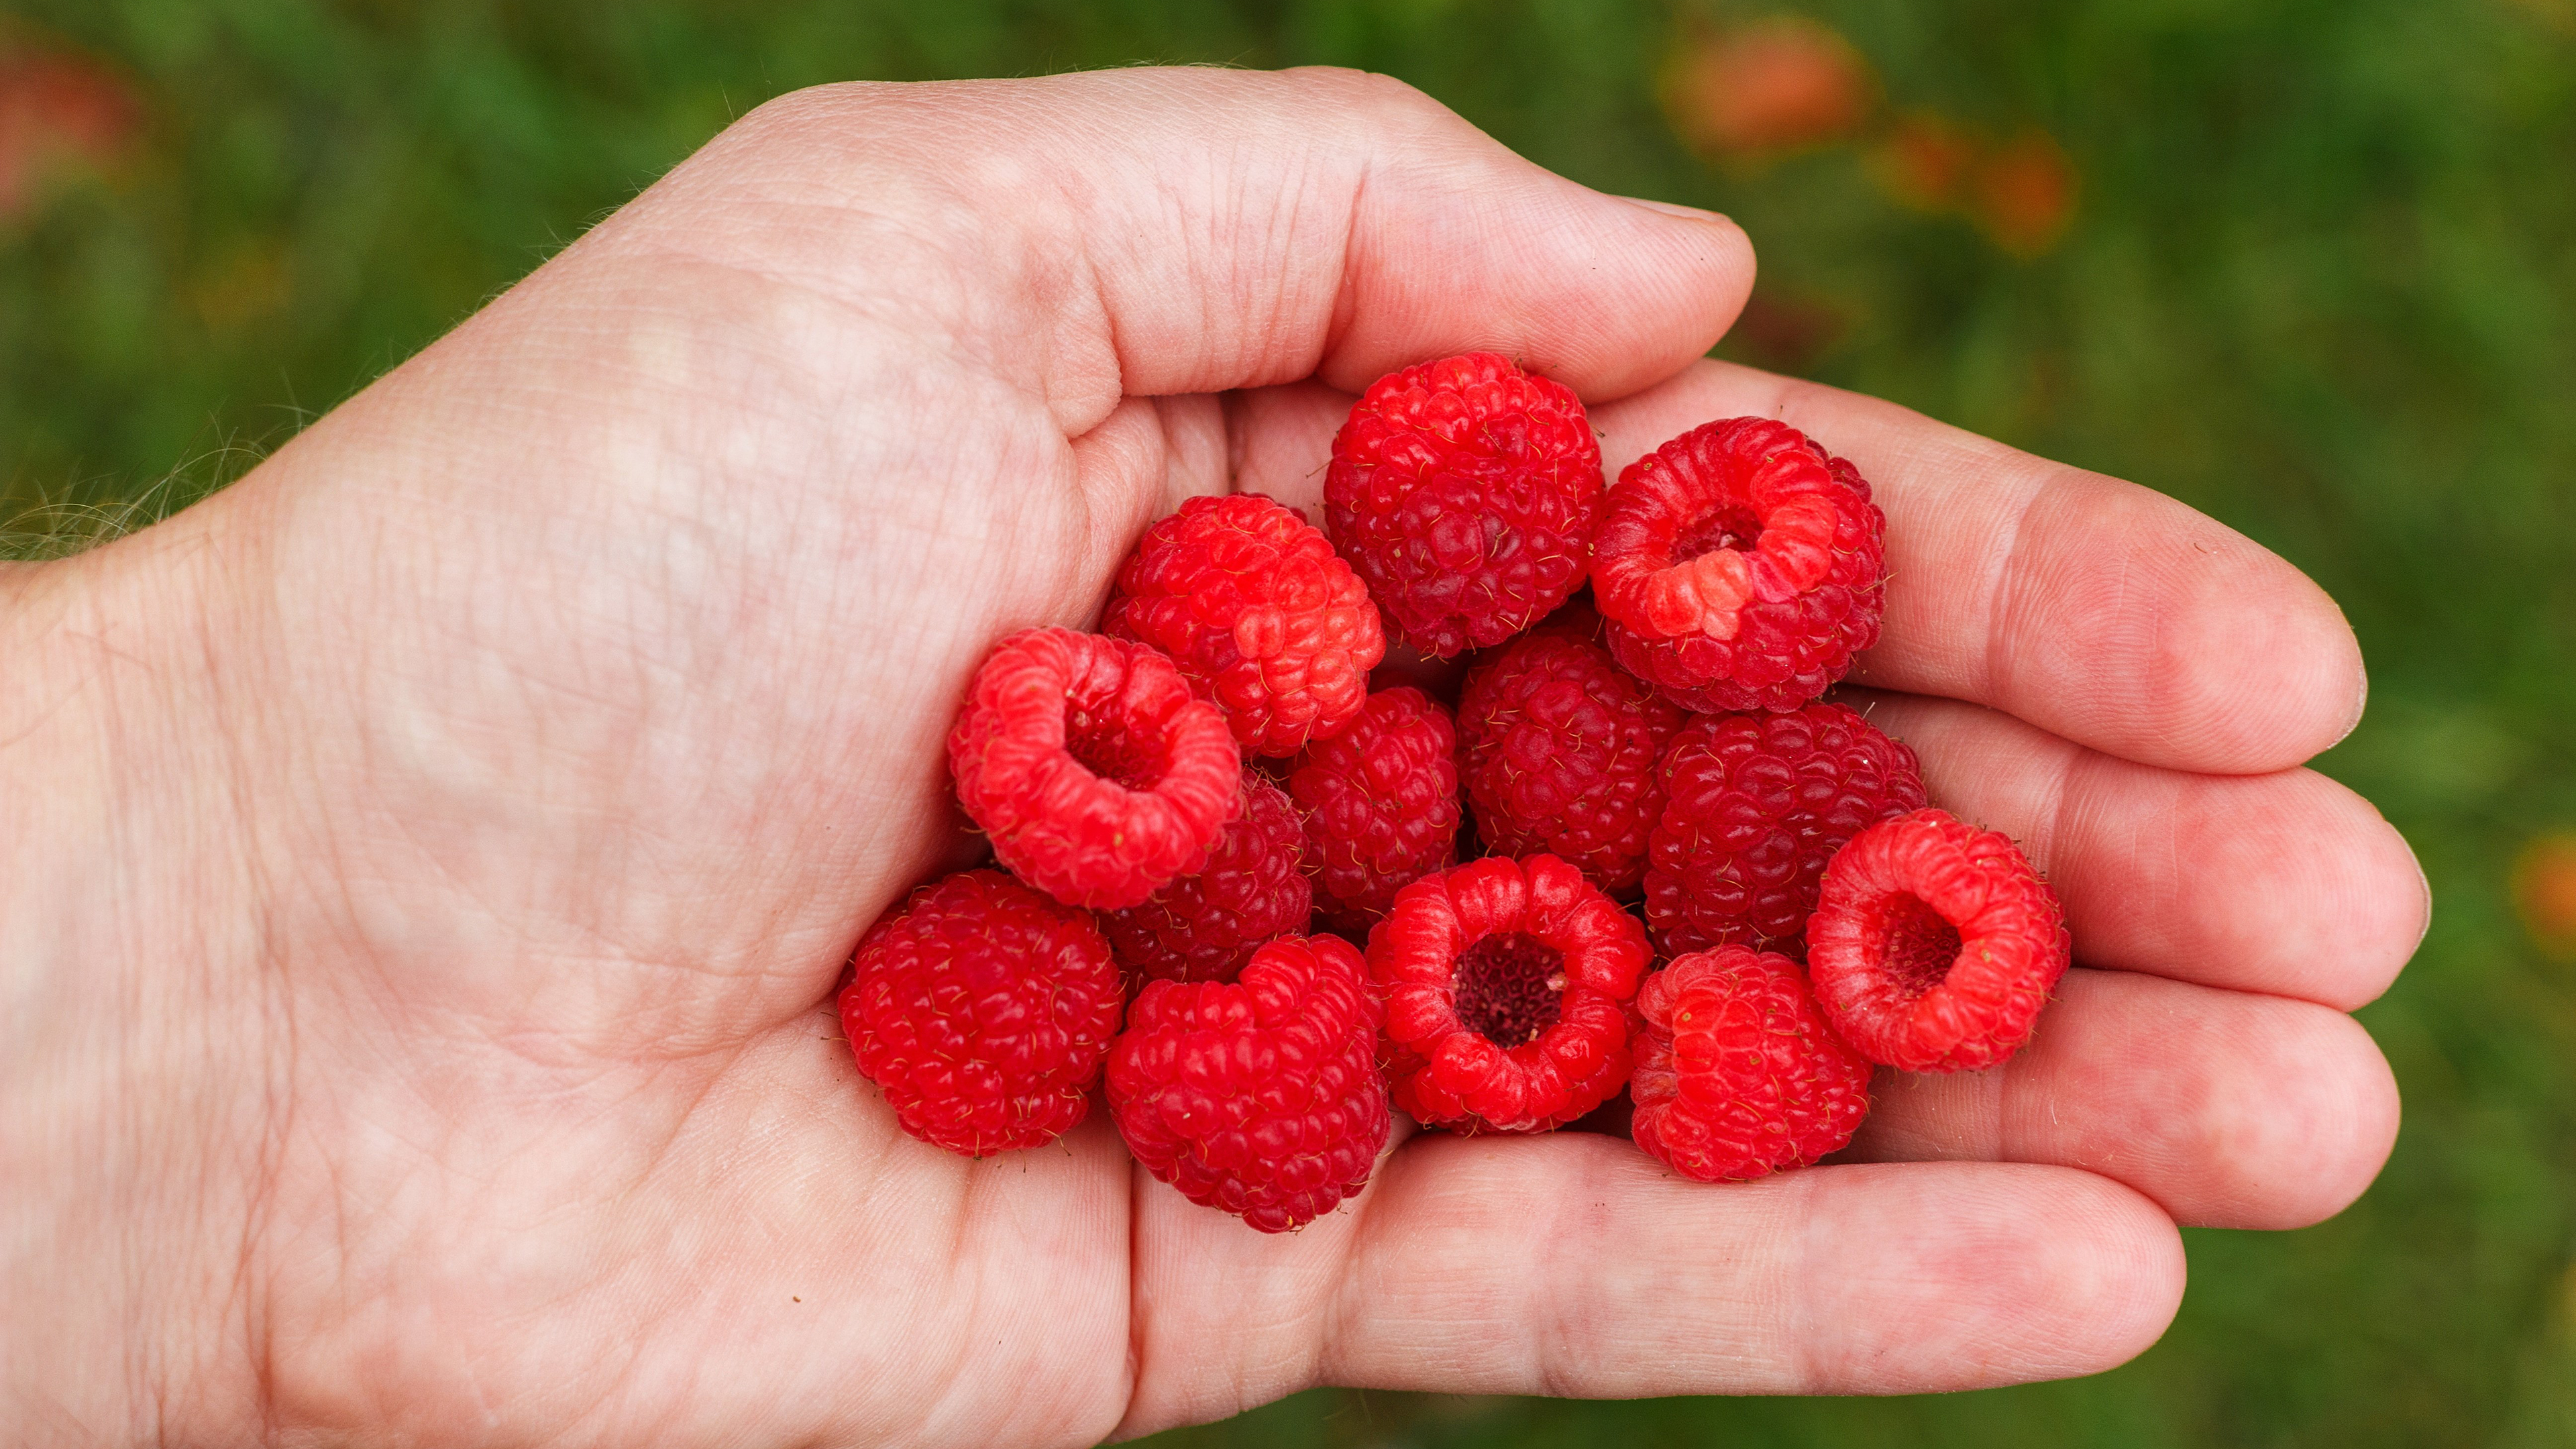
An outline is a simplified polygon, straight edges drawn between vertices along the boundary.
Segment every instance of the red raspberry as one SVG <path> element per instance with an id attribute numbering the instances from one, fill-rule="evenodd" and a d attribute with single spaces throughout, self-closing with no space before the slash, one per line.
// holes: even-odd
<path id="1" fill-rule="evenodd" d="M 1780 955 L 1725 945 L 1713 951 L 1683 955 L 1645 981 L 1636 998 L 1641 1017 L 1640 1058 L 1632 1083 L 1634 1139 L 1643 1150 L 1685 1177 L 1701 1181 L 1742 1181 L 1813 1162 L 1847 1144 L 1869 1109 L 1870 1064 L 1832 1031 L 1792 961 Z"/>
<path id="2" fill-rule="evenodd" d="M 1086 912 L 1058 903 L 995 870 L 957 873 L 915 891 L 901 908 L 877 921 L 855 951 L 853 978 L 837 999 L 844 1030 L 863 1074 L 878 1085 L 904 1131 L 969 1158 L 1046 1143 L 1080 1122 L 1118 1021 L 1124 994 L 1106 942 Z"/>
<path id="3" fill-rule="evenodd" d="M 1857 471 L 1784 423 L 1751 417 L 1709 422 L 1630 464 L 1611 491 L 1595 550 L 1593 588 L 1619 662 L 1693 710 L 1787 710 L 1817 696 L 1848 671 L 1853 655 L 1876 642 L 1882 615 L 1884 517 Z"/>
<path id="4" fill-rule="evenodd" d="M 1390 1131 L 1390 1111 L 1374 1052 L 1379 1013 L 1357 951 L 1336 937 L 1291 937 L 1270 942 L 1256 952 L 1236 983 L 1152 981 L 1133 1004 L 1128 1027 L 1111 1048 L 1107 1073 L 1109 1108 L 1131 1153 L 1150 1173 L 1198 1203 L 1240 1215 L 1255 1229 L 1277 1233 L 1304 1225 L 1361 1190 Z"/>
<path id="5" fill-rule="evenodd" d="M 1672 956 L 1735 942 L 1804 959 L 1806 927 L 1827 862 L 1850 838 L 1873 823 L 1922 807 L 1926 798 L 1915 754 L 1842 705 L 1818 702 L 1788 713 L 1699 716 L 1674 737 L 1661 762 L 1662 810 L 1653 830 L 1644 881 L 1647 922 L 1661 950 Z"/>
<path id="6" fill-rule="evenodd" d="M 1817 998 L 1840 1035 L 1872 1060 L 1912 1071 L 1979 1070 L 2005 1061 L 2030 1037 L 2042 1007 L 2069 964 L 2070 942 L 2057 896 L 2006 836 L 1970 827 L 1938 809 L 1922 809 L 1862 830 L 1829 864 L 1809 930 L 1809 968 Z"/>
<path id="7" fill-rule="evenodd" d="M 1024 880 L 1068 904 L 1111 909 L 1135 905 L 1179 875 L 1198 869 L 1241 806 L 1241 756 L 1217 708 L 1194 697 L 1169 660 L 1147 646 L 1058 628 L 1021 631 L 1001 641 L 976 674 L 947 749 L 966 813 L 989 834 L 999 861 Z"/>
<path id="8" fill-rule="evenodd" d="M 1370 974 L 1386 1004 L 1386 1059 L 1396 1103 L 1423 1122 L 1474 1131 L 1546 1131 L 1583 1115 L 1618 1093 L 1631 1072 L 1632 998 L 1651 956 L 1640 924 L 1566 862 L 1542 853 L 1519 860 L 1490 856 L 1415 882 L 1398 893 L 1393 909 L 1371 934 L 1367 958 Z"/>
<path id="9" fill-rule="evenodd" d="M 1099 915 L 1099 923 L 1121 965 L 1138 978 L 1184 981 L 1231 981 L 1263 942 L 1307 929 L 1313 910 L 1312 884 L 1301 866 L 1306 844 L 1304 824 L 1286 793 L 1255 769 L 1244 771 L 1245 811 L 1225 831 L 1203 869 L 1176 879 L 1140 905 Z"/>
<path id="10" fill-rule="evenodd" d="M 1454 863 L 1461 814 L 1455 730 L 1447 711 L 1414 688 L 1397 688 L 1372 694 L 1352 727 L 1335 738 L 1311 744 L 1290 769 L 1286 787 L 1306 822 L 1308 845 L 1304 863 L 1315 879 L 1318 909 L 1329 927 L 1358 937 L 1384 914 L 1403 885 Z"/>
<path id="11" fill-rule="evenodd" d="M 1171 657 L 1199 695 L 1217 702 L 1246 750 L 1257 756 L 1291 756 L 1313 737 L 1329 737 L 1345 727 L 1365 700 L 1368 673 L 1385 653 L 1379 618 L 1360 579 L 1301 514 L 1258 494 L 1192 498 L 1150 528 L 1119 573 L 1101 632 L 1156 646 Z"/>
<path id="12" fill-rule="evenodd" d="M 1545 851 L 1576 864 L 1595 885 L 1614 896 L 1634 897 L 1645 866 L 1648 833 L 1662 805 L 1656 760 L 1685 715 L 1616 665 L 1606 649 L 1580 637 L 1579 626 L 1523 634 L 1499 654 L 1482 659 L 1467 676 L 1458 717 L 1464 779 L 1483 845 L 1491 853 L 1516 856 Z"/>
<path id="13" fill-rule="evenodd" d="M 1425 654 L 1446 658 L 1471 645 L 1492 646 L 1531 626 L 1582 586 L 1604 493 L 1598 444 L 1578 398 L 1562 384 L 1528 374 L 1496 354 L 1476 353 L 1423 364 L 1382 377 L 1361 397 L 1335 440 L 1325 487 L 1329 531 L 1386 614 L 1391 632 Z"/>

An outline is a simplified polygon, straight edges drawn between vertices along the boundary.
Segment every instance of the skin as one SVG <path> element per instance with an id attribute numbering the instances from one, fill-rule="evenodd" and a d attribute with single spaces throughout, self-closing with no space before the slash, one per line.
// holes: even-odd
<path id="1" fill-rule="evenodd" d="M 2157 1339 L 2185 1281 L 2177 1222 L 2284 1229 L 2334 1214 L 2373 1179 L 2398 1124 L 2390 1071 L 2347 1012 L 2383 991 L 2419 940 L 2428 900 L 2407 847 L 2365 802 L 2300 766 L 2359 718 L 2361 659 L 2332 601 L 2277 557 L 2152 491 L 2029 457 L 1874 400 L 1704 360 L 1751 286 L 1751 247 L 1723 218 L 1598 195 L 1525 164 L 1400 84 L 1359 74 L 1136 71 L 1022 82 L 824 88 L 764 106 L 486 309 L 203 506 L 77 560 L 0 568 L 0 1212 L 6 1418 L 33 1442 L 1080 1444 L 1225 1415 L 1316 1383 L 1582 1395 L 1943 1390 L 2101 1371 Z M 1920 748 L 1935 797 L 2022 840 L 2065 892 L 2082 963 L 2022 1057 L 1977 1077 L 1889 1080 L 1852 1160 L 1735 1188 L 1692 1186 L 1604 1136 L 1402 1140 L 1354 1205 L 1294 1236 L 1260 1236 L 1141 1177 L 1100 1119 L 1049 1148 L 968 1163 L 902 1136 L 837 1037 L 828 997 L 860 931 L 914 883 L 970 859 L 938 753 L 967 675 L 1005 631 L 1089 621 L 1130 541 L 1184 496 L 1238 487 L 1313 507 L 1329 438 L 1357 388 L 1398 365 L 1473 348 L 1501 349 L 1587 398 L 1612 470 L 1697 421 L 1759 411 L 1813 432 L 1872 478 L 1891 520 L 1887 640 L 1862 666 L 1882 723 Z"/>

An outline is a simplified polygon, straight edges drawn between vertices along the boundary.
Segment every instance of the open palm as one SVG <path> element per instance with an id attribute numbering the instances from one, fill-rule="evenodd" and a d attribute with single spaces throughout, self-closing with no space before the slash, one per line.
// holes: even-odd
<path id="1" fill-rule="evenodd" d="M 1524 164 L 1413 92 L 1360 75 L 1142 71 L 1044 81 L 810 91 L 758 111 L 516 288 L 204 507 L 79 561 L 0 572 L 0 622 L 26 686 L 0 697 L 0 764 L 23 802 L 0 859 L 0 944 L 18 1010 L 8 1026 L 11 1391 L 27 1422 L 67 1437 L 288 1435 L 421 1443 L 1079 1443 L 1227 1414 L 1317 1382 L 1593 1395 L 1952 1388 L 2092 1371 L 2152 1343 L 2182 1290 L 2177 1222 L 2286 1228 L 2336 1212 L 2377 1172 L 2397 1122 L 2388 1069 L 2346 1011 L 2381 991 L 2414 947 L 2427 906 L 2407 848 L 2365 803 L 2299 765 L 2358 717 L 2359 656 L 2335 607 L 2294 570 L 2222 527 L 2146 490 L 2029 458 L 1875 401 L 1702 360 L 1750 288 L 1751 250 L 1722 219 L 1600 196 Z M 2020 839 L 2066 898 L 2079 961 L 2029 1050 L 1984 1075 L 1883 1079 L 1853 1160 L 1740 1187 L 1693 1186 L 1612 1138 L 1401 1138 L 1361 1198 L 1297 1235 L 1261 1236 L 1144 1178 L 1100 1119 L 1050 1147 L 969 1163 L 905 1137 L 853 1065 L 827 1004 L 859 931 L 913 884 L 973 858 L 939 755 L 967 674 L 1005 631 L 1089 621 L 1139 530 L 1186 495 L 1249 488 L 1310 508 L 1350 393 L 1393 366 L 1474 348 L 1500 350 L 1584 394 L 1613 467 L 1710 417 L 1781 415 L 1861 466 L 1890 516 L 1887 639 L 1861 665 L 1879 724 L 1918 748 L 1936 801 Z"/>

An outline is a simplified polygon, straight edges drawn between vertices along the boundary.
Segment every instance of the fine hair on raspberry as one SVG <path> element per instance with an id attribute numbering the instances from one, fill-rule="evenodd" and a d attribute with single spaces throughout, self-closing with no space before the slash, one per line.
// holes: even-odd
<path id="1" fill-rule="evenodd" d="M 1418 880 L 1398 893 L 1392 910 L 1369 935 L 1369 973 L 1386 1005 L 1386 1062 L 1396 1103 L 1422 1122 L 1467 1131 L 1545 1131 L 1581 1116 L 1618 1093 L 1631 1073 L 1632 1001 L 1651 955 L 1640 923 L 1566 862 L 1541 853 L 1520 860 L 1491 856 Z"/>
<path id="2" fill-rule="evenodd" d="M 1830 861 L 1808 930 L 1809 970 L 1817 998 L 1839 1033 L 1872 1061 L 1918 1072 L 1978 1070 L 2004 1062 L 2028 1040 L 2047 1001 L 2069 964 L 2070 941 L 2058 897 L 2009 839 L 1927 807 L 1863 830 Z"/>
<path id="3" fill-rule="evenodd" d="M 1697 716 L 1672 738 L 1659 766 L 1660 811 L 1650 836 L 1643 886 L 1648 926 L 1660 949 L 1672 956 L 1733 942 L 1804 959 L 1807 920 L 1814 910 L 1827 862 L 1850 838 L 1874 823 L 1922 807 L 1927 801 L 1915 754 L 1842 704 L 1815 701 L 1790 712 Z"/>
<path id="4" fill-rule="evenodd" d="M 990 836 L 996 857 L 1021 879 L 1068 904 L 1113 910 L 1137 904 L 1180 875 L 1198 869 L 1242 807 L 1241 754 L 1221 712 L 1193 694 L 1169 659 L 1145 645 L 1057 628 L 1022 631 L 1001 641 L 977 672 L 947 746 L 960 800 L 970 818 Z"/>
<path id="5" fill-rule="evenodd" d="M 1463 777 L 1477 830 L 1487 851 L 1514 856 L 1546 852 L 1577 865 L 1594 884 L 1615 897 L 1634 898 L 1646 865 L 1649 832 L 1661 810 L 1658 757 L 1686 716 L 1616 664 L 1606 648 L 1580 637 L 1580 621 L 1523 635 L 1472 667 L 1461 693 L 1458 719 Z"/>
<path id="6" fill-rule="evenodd" d="M 1148 529 L 1118 574 L 1101 632 L 1151 645 L 1167 654 L 1196 691 L 1220 707 L 1247 753 L 1270 757 L 1292 756 L 1312 738 L 1330 737 L 1348 725 L 1366 698 L 1368 674 L 1386 650 L 1378 612 L 1358 574 L 1298 512 L 1259 494 L 1193 497 Z"/>
<path id="7" fill-rule="evenodd" d="M 1417 688 L 1401 687 L 1372 693 L 1353 725 L 1336 737 L 1309 745 L 1289 771 L 1286 786 L 1307 827 L 1306 867 L 1314 878 L 1318 914 L 1328 928 L 1359 938 L 1385 913 L 1402 886 L 1455 862 L 1462 813 L 1455 727 L 1447 711 Z"/>
<path id="8" fill-rule="evenodd" d="M 1848 1143 L 1869 1110 L 1870 1063 L 1835 1033 L 1812 996 L 1795 962 L 1777 954 L 1723 945 L 1712 951 L 1682 955 L 1644 981 L 1636 1000 L 1642 1023 L 1633 1091 L 1632 1135 L 1639 1147 L 1684 1177 L 1702 1181 L 1743 1181 L 1814 1162 Z"/>
<path id="9" fill-rule="evenodd" d="M 1229 981 L 1262 944 L 1278 936 L 1305 932 L 1313 912 L 1313 886 L 1303 867 L 1306 844 L 1305 825 L 1285 791 L 1254 769 L 1244 770 L 1244 811 L 1224 832 L 1202 869 L 1175 879 L 1137 906 L 1099 913 L 1098 921 L 1120 964 L 1134 980 Z"/>
<path id="10" fill-rule="evenodd" d="M 1154 981 L 1144 987 L 1109 1055 L 1106 1083 L 1112 1116 L 1137 1163 L 1192 1201 L 1231 1213 L 1263 1232 L 1284 1232 L 1314 1220 L 1363 1188 L 1392 1127 L 1387 1095 L 1375 1054 L 1379 1014 L 1358 951 L 1339 938 L 1287 936 L 1261 946 L 1234 983 Z"/>
<path id="11" fill-rule="evenodd" d="M 1822 694 L 1878 636 L 1883 607 L 1885 521 L 1860 473 L 1793 427 L 1762 417 L 1712 421 L 1671 440 L 1627 467 L 1609 493 L 1592 568 L 1594 590 L 1618 662 L 1694 711 L 1788 710 Z"/>
<path id="12" fill-rule="evenodd" d="M 1062 904 L 995 870 L 970 870 L 922 887 L 864 934 L 837 1007 L 860 1072 L 877 1084 L 904 1132 L 969 1158 L 1041 1145 L 1081 1122 L 1119 1019 L 1124 993 L 1107 944 L 1087 912 Z"/>
<path id="13" fill-rule="evenodd" d="M 1492 353 L 1475 353 L 1419 364 L 1382 377 L 1365 391 L 1335 439 L 1325 482 L 1327 521 L 1334 542 L 1367 584 L 1393 635 L 1435 659 L 1499 643 L 1545 617 L 1583 584 L 1601 511 L 1603 484 L 1599 446 L 1580 401 L 1571 390 Z"/>

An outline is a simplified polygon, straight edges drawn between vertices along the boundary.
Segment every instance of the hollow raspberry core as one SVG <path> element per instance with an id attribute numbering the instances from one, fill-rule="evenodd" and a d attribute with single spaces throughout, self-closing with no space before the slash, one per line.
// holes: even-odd
<path id="1" fill-rule="evenodd" d="M 1722 549 L 1730 549 L 1750 554 L 1757 550 L 1763 531 L 1761 520 L 1751 509 L 1738 506 L 1718 508 L 1684 526 L 1676 537 L 1672 552 L 1673 562 L 1678 565 Z"/>
<path id="2" fill-rule="evenodd" d="M 1074 761 L 1098 777 L 1132 791 L 1149 791 L 1162 779 L 1168 756 L 1167 742 L 1156 732 L 1153 737 L 1122 720 L 1098 715 L 1069 699 L 1065 711 L 1065 748 Z"/>
<path id="3" fill-rule="evenodd" d="M 1113 910 L 1136 906 L 1180 875 L 1199 870 L 1243 807 L 1242 761 L 1230 728 L 1216 705 L 1197 699 L 1169 659 L 1147 645 L 1062 629 L 1034 629 L 1003 638 L 976 672 L 948 742 L 949 763 L 965 813 L 990 837 L 996 858 L 1016 876 L 1067 905 Z"/>
<path id="4" fill-rule="evenodd" d="M 1888 906 L 1880 966 L 1907 995 L 1918 997 L 1943 984 L 1957 960 L 1962 944 L 1958 930 L 1925 901 L 1911 894 L 1896 896 Z"/>
<path id="5" fill-rule="evenodd" d="M 1870 487 L 1848 461 L 1832 457 L 1807 435 L 1772 418 L 1746 417 L 1711 421 L 1631 463 L 1609 492 L 1590 567 L 1593 593 L 1617 662 L 1685 707 L 1701 713 L 1786 712 L 1817 696 L 1849 670 L 1853 655 L 1875 644 L 1883 612 L 1884 515 L 1870 500 Z"/>
<path id="6" fill-rule="evenodd" d="M 1523 931 L 1483 938 L 1462 951 L 1455 966 L 1455 1010 L 1462 1024 L 1500 1046 L 1515 1047 L 1534 1040 L 1559 1019 L 1565 982 L 1562 953 Z"/>
<path id="7" fill-rule="evenodd" d="M 1396 1105 L 1424 1124 L 1463 1131 L 1544 1132 L 1583 1115 L 1621 1091 L 1632 1071 L 1633 998 L 1652 957 L 1641 924 L 1562 858 L 1540 853 L 1518 858 L 1490 856 L 1420 878 L 1397 892 L 1391 910 L 1370 932 L 1367 960 L 1370 977 L 1386 1007 L 1383 1059 Z"/>
<path id="8" fill-rule="evenodd" d="M 1828 863 L 1807 932 L 1809 977 L 1818 1003 L 1836 1031 L 1866 1058 L 1907 1071 L 1983 1070 L 2007 1060 L 2029 1039 L 2053 989 L 2067 970 L 2071 945 L 2056 894 L 2006 836 L 1967 825 L 1935 807 L 1881 821 L 1854 836 Z"/>

